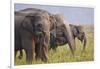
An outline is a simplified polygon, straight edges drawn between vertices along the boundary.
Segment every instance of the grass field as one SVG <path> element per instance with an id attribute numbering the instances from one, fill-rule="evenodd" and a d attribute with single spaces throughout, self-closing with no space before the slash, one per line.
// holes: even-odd
<path id="1" fill-rule="evenodd" d="M 87 34 L 87 41 L 86 52 L 82 54 L 81 52 L 83 47 L 80 41 L 76 39 L 76 43 L 77 49 L 76 47 L 75 57 L 73 58 L 70 50 L 68 45 L 60 46 L 58 47 L 56 52 L 52 50 L 50 50 L 48 55 L 49 57 L 49 58 L 48 62 L 45 63 L 60 63 L 66 62 L 66 63 L 70 62 L 74 62 L 89 61 L 93 61 L 94 59 L 94 32 L 87 32 L 86 36 Z M 24 56 L 20 61 L 17 56 L 15 60 L 15 65 L 25 65 L 26 63 L 25 58 L 26 60 L 26 56 L 24 51 L 23 49 Z M 33 64 L 44 64 L 44 62 L 43 62 L 40 60 L 36 61 L 33 61 Z M 19 51 L 17 55 L 18 57 L 19 53 Z"/>

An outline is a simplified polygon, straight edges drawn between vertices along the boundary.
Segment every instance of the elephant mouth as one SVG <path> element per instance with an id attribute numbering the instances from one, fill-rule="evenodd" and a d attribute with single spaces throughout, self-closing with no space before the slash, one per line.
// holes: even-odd
<path id="1" fill-rule="evenodd" d="M 40 41 L 44 36 L 44 32 L 42 31 L 37 31 L 35 34 L 36 39 L 37 37 L 37 41 Z"/>
<path id="2" fill-rule="evenodd" d="M 36 32 L 36 34 L 35 35 L 39 37 L 42 37 L 43 36 L 43 32 Z"/>

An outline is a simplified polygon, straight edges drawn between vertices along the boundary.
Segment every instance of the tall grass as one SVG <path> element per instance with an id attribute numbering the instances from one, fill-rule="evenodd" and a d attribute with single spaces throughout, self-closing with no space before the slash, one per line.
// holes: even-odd
<path id="1" fill-rule="evenodd" d="M 57 48 L 57 51 L 51 50 L 49 51 L 48 55 L 49 57 L 48 62 L 45 63 L 57 63 L 70 62 L 74 62 L 89 61 L 93 61 L 94 59 L 94 37 L 93 32 L 89 32 L 85 35 L 87 35 L 87 43 L 85 53 L 82 53 L 83 44 L 78 40 L 76 38 L 76 48 L 77 46 L 75 53 L 75 57 L 73 57 L 70 50 L 68 45 L 60 46 Z M 26 60 L 24 59 L 26 59 L 26 55 L 23 49 L 23 53 L 24 55 L 22 59 L 20 59 L 22 60 L 18 59 L 19 52 L 18 51 L 17 56 L 15 60 L 15 65 L 25 65 L 26 64 Z M 41 60 L 36 61 L 34 60 L 32 64 L 43 64 L 46 62 L 42 62 Z"/>

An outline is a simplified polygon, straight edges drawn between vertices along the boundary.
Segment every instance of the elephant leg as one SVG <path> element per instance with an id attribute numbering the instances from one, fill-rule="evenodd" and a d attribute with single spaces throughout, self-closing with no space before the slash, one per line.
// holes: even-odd
<path id="1" fill-rule="evenodd" d="M 54 51 L 56 51 L 58 46 L 57 41 L 55 40 L 52 45 L 53 46 L 51 46 Z"/>
<path id="2" fill-rule="evenodd" d="M 73 38 L 74 45 L 73 48 L 75 52 L 76 48 L 75 38 Z"/>
<path id="3" fill-rule="evenodd" d="M 26 62 L 29 64 L 31 64 L 33 59 L 33 52 L 34 52 L 32 44 L 34 44 L 32 42 L 32 38 L 25 38 L 25 36 L 22 40 L 22 44 L 24 49 L 25 49 L 26 55 Z"/>
<path id="4" fill-rule="evenodd" d="M 15 50 L 14 53 L 14 58 L 16 59 L 17 50 Z"/>
<path id="5" fill-rule="evenodd" d="M 56 42 L 52 43 L 51 42 L 49 50 L 51 50 L 52 48 L 52 50 L 56 51 L 58 46 L 55 44 Z"/>
<path id="6" fill-rule="evenodd" d="M 21 49 L 20 51 L 20 55 L 17 57 L 20 59 L 22 59 L 23 55 L 23 51 Z"/>
<path id="7" fill-rule="evenodd" d="M 32 50 L 27 49 L 26 52 L 26 62 L 29 64 L 33 63 L 32 62 Z"/>
<path id="8" fill-rule="evenodd" d="M 75 41 L 75 39 L 73 39 L 73 43 L 68 42 L 70 43 L 68 43 L 72 54 L 74 58 L 76 48 Z"/>
<path id="9" fill-rule="evenodd" d="M 51 50 L 51 49 L 55 51 L 56 51 L 57 45 L 56 37 L 54 37 L 51 33 L 50 38 L 50 45 L 49 50 Z"/>
<path id="10" fill-rule="evenodd" d="M 40 48 L 38 44 L 36 44 L 35 51 L 35 56 L 36 60 L 40 59 L 40 53 L 39 55 Z"/>
<path id="11" fill-rule="evenodd" d="M 14 61 L 16 61 L 16 57 L 17 51 L 15 49 L 14 54 Z"/>

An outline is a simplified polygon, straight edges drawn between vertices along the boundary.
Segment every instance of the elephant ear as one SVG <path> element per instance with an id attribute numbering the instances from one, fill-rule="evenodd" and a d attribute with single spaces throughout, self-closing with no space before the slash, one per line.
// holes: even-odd
<path id="1" fill-rule="evenodd" d="M 76 25 L 69 24 L 69 25 L 74 37 L 77 37 L 78 33 L 79 35 L 79 30 L 78 30 Z"/>
<path id="2" fill-rule="evenodd" d="M 25 17 L 21 24 L 22 28 L 27 31 L 31 33 L 33 33 L 33 29 L 32 18 L 34 16 L 25 16 Z"/>
<path id="3" fill-rule="evenodd" d="M 84 31 L 84 27 L 80 25 L 81 26 L 76 26 L 77 33 L 80 34 L 84 34 L 85 32 Z"/>
<path id="4" fill-rule="evenodd" d="M 78 26 L 75 28 L 79 31 L 77 32 L 83 31 L 83 27 L 82 26 Z"/>
<path id="5" fill-rule="evenodd" d="M 56 20 L 54 15 L 50 15 L 50 20 L 49 18 L 50 22 L 50 30 L 54 30 L 52 29 L 56 28 Z"/>

